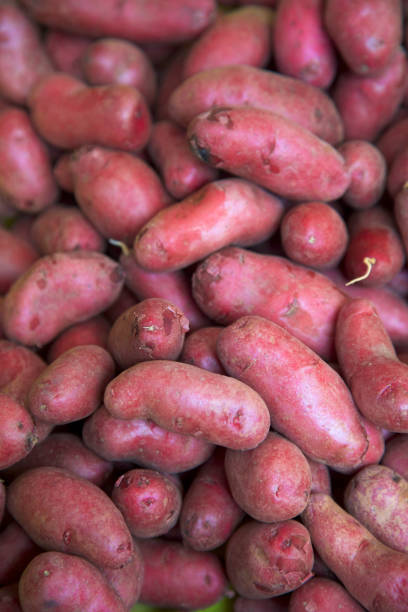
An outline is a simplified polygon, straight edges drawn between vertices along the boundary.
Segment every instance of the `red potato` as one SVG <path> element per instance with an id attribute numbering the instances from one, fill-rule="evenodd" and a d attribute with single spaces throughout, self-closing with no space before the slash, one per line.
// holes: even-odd
<path id="1" fill-rule="evenodd" d="M 6 505 L 6 488 L 3 480 L 0 480 L 0 526 L 1 524 L 4 516 Z"/>
<path id="2" fill-rule="evenodd" d="M 351 597 L 344 587 L 339 583 L 333 580 L 323 577 L 314 577 L 291 594 L 289 605 L 288 612 L 305 612 L 305 610 L 319 610 L 319 612 L 363 612 L 363 608 L 359 605 L 355 599 Z"/>
<path id="3" fill-rule="evenodd" d="M 91 44 L 92 39 L 86 36 L 74 34 L 60 29 L 52 28 L 48 28 L 45 33 L 44 40 L 44 46 L 57 71 L 64 72 L 79 79 L 84 77 L 81 65 L 81 59 L 87 48 Z"/>
<path id="4" fill-rule="evenodd" d="M 168 431 L 157 425 L 150 420 L 136 419 L 125 420 L 113 418 L 103 405 L 85 421 L 82 432 L 84 444 L 101 457 L 108 461 L 123 461 L 135 463 L 144 467 L 168 473 L 178 473 L 191 470 L 205 462 L 214 450 L 213 445 L 201 439 L 190 436 Z"/>
<path id="5" fill-rule="evenodd" d="M 396 154 L 390 165 L 387 180 L 387 190 L 391 197 L 396 197 L 399 192 L 404 189 L 408 179 L 408 148 L 405 144 Z"/>
<path id="6" fill-rule="evenodd" d="M 46 550 L 58 551 L 81 556 L 98 566 L 118 568 L 132 561 L 133 553 L 133 541 L 121 514 L 106 493 L 89 481 L 80 477 L 65 469 L 53 467 L 38 467 L 25 472 L 18 477 L 8 486 L 7 497 L 7 508 L 11 515 L 27 533 L 35 543 Z"/>
<path id="7" fill-rule="evenodd" d="M 343 120 L 346 140 L 361 139 L 371 141 L 375 141 L 382 129 L 386 127 L 397 111 L 403 99 L 406 87 L 407 75 L 407 63 L 405 50 L 399 46 L 387 66 L 377 75 L 363 76 L 345 71 L 337 79 L 332 93 L 333 99 Z"/>
<path id="8" fill-rule="evenodd" d="M 40 553 L 28 564 L 19 581 L 19 596 L 23 610 L 30 610 L 34 612 L 40 612 L 52 606 L 63 612 L 74 612 L 74 610 L 91 610 L 97 612 L 108 610 L 112 612 L 123 612 L 127 609 L 113 589 L 109 585 L 98 569 L 88 561 L 77 556 L 55 551 Z"/>
<path id="9" fill-rule="evenodd" d="M 65 251 L 84 250 L 104 252 L 106 247 L 105 240 L 101 235 L 82 213 L 77 207 L 60 204 L 49 207 L 35 218 L 31 228 L 31 236 L 34 243 L 42 255 L 51 254 L 57 252 Z"/>
<path id="10" fill-rule="evenodd" d="M 18 594 L 18 584 L 14 583 L 0 588 L 0 604 L 2 612 L 22 612 L 20 605 Z"/>
<path id="11" fill-rule="evenodd" d="M 132 535 L 141 539 L 156 537 L 166 534 L 172 529 L 178 520 L 182 504 L 182 494 L 180 488 L 166 475 L 154 470 L 137 468 L 122 474 L 116 482 L 112 491 L 112 500 L 122 513 Z"/>
<path id="12" fill-rule="evenodd" d="M 351 478 L 344 492 L 344 507 L 352 515 L 377 538 L 392 549 L 408 553 L 408 527 L 407 523 L 408 511 L 408 481 L 391 469 L 383 465 L 367 465 Z"/>
<path id="13" fill-rule="evenodd" d="M 34 446 L 39 440 L 34 422 L 27 410 L 17 401 L 4 393 L 0 392 L 0 470 L 7 468 L 28 455 Z"/>
<path id="14" fill-rule="evenodd" d="M 228 449 L 225 456 L 225 472 L 232 496 L 236 502 L 249 516 L 258 521 L 266 523 L 274 523 L 294 518 L 302 512 L 308 503 L 311 489 L 312 480 L 310 467 L 306 458 L 297 446 L 275 432 L 269 432 L 267 438 L 254 449 L 245 452 Z"/>
<path id="15" fill-rule="evenodd" d="M 111 38 L 102 38 L 92 43 L 85 49 L 81 58 L 81 65 L 84 78 L 89 84 L 94 85 L 122 84 L 134 87 L 142 93 L 148 104 L 152 105 L 155 99 L 157 87 L 155 70 L 149 58 L 141 48 L 129 41 Z"/>
<path id="16" fill-rule="evenodd" d="M 188 320 L 184 315 L 175 305 L 168 301 L 160 298 L 151 298 L 142 301 L 126 310 L 112 325 L 108 338 L 108 349 L 122 371 L 141 361 L 160 359 L 177 360 L 181 352 L 183 346 L 185 335 L 189 328 Z"/>
<path id="17" fill-rule="evenodd" d="M 386 127 L 376 142 L 376 147 L 381 151 L 388 166 L 390 165 L 397 154 L 402 148 L 404 148 L 408 140 L 408 117 L 403 117 L 402 119 L 396 120 Z"/>
<path id="18" fill-rule="evenodd" d="M 273 54 L 278 70 L 284 74 L 300 79 L 317 87 L 328 88 L 334 79 L 337 71 L 337 57 L 331 41 L 323 23 L 323 15 L 324 5 L 322 0 L 281 0 L 277 8 L 273 37 Z"/>
<path id="19" fill-rule="evenodd" d="M 311 495 L 311 500 L 302 516 L 303 521 L 310 533 L 313 545 L 322 558 L 348 591 L 363 607 L 376 612 L 405 612 L 408 598 L 408 555 L 393 550 L 383 544 L 353 517 L 340 507 L 329 495 L 316 493 Z"/>
<path id="20" fill-rule="evenodd" d="M 317 200 L 330 201 L 340 198 L 348 187 L 350 179 L 346 171 L 343 158 L 332 146 L 298 124 L 275 113 L 260 108 L 243 107 L 215 108 L 197 116 L 188 126 L 187 136 L 191 146 L 197 157 L 213 166 L 254 182 L 281 196 L 297 201 L 308 200 Z"/>
<path id="21" fill-rule="evenodd" d="M 181 201 L 166 208 L 155 215 L 141 228 L 136 236 L 133 246 L 136 261 L 148 271 L 167 272 L 183 268 L 202 259 L 211 253 L 232 243 L 242 246 L 250 246 L 261 242 L 269 237 L 277 230 L 283 211 L 283 204 L 280 199 L 251 183 L 241 179 L 229 178 L 210 183 Z"/>
<path id="22" fill-rule="evenodd" d="M 222 328 L 221 326 L 212 326 L 210 327 L 203 327 L 190 333 L 186 337 L 180 357 L 180 361 L 194 365 L 216 373 L 224 374 L 225 372 L 216 354 L 216 343 L 220 332 Z"/>
<path id="23" fill-rule="evenodd" d="M 284 214 L 280 226 L 280 233 L 284 252 L 292 261 L 319 269 L 336 266 L 342 258 L 346 250 L 348 241 L 348 232 L 346 224 L 340 214 L 331 206 L 323 202 L 308 202 L 299 204 L 291 208 Z"/>
<path id="24" fill-rule="evenodd" d="M 405 184 L 402 189 L 396 195 L 394 199 L 394 207 L 393 205 L 394 218 L 398 228 L 404 247 L 406 253 L 408 253 L 408 184 L 406 188 Z"/>
<path id="25" fill-rule="evenodd" d="M 36 261 L 12 286 L 5 297 L 2 313 L 2 322 L 5 333 L 8 337 L 24 344 L 41 346 L 55 339 L 57 335 L 70 326 L 88 319 L 100 313 L 111 305 L 119 294 L 124 282 L 122 269 L 117 262 L 98 252 L 82 251 L 74 251 L 44 256 Z"/>
<path id="26" fill-rule="evenodd" d="M 107 343 L 110 326 L 108 320 L 101 315 L 97 315 L 81 323 L 76 324 L 63 331 L 50 345 L 47 351 L 47 362 L 51 363 L 66 351 L 77 346 L 88 345 L 96 345 L 107 349 Z"/>
<path id="27" fill-rule="evenodd" d="M 11 521 L 0 533 L 0 584 L 5 585 L 18 582 L 21 574 L 29 562 L 37 555 L 42 552 L 41 548 L 36 545 L 19 525 L 15 521 Z"/>
<path id="28" fill-rule="evenodd" d="M 367 438 L 349 390 L 340 376 L 314 352 L 280 326 L 259 316 L 246 316 L 239 319 L 221 331 L 217 344 L 218 357 L 229 375 L 237 378 L 253 388 L 263 397 L 269 409 L 272 427 L 293 442 L 310 458 L 323 462 L 337 471 L 349 470 L 359 466 L 367 450 Z M 291 416 L 288 420 L 288 410 Z"/>
<path id="29" fill-rule="evenodd" d="M 408 434 L 396 434 L 386 441 L 385 447 L 385 451 L 381 460 L 381 464 L 391 469 L 401 475 L 404 479 L 408 480 Z"/>
<path id="30" fill-rule="evenodd" d="M 291 520 L 270 524 L 260 523 L 251 519 L 236 530 L 227 543 L 225 557 L 226 571 L 233 587 L 240 596 L 256 599 L 265 599 L 281 595 L 297 588 L 312 576 L 311 572 L 313 564 L 313 551 L 309 533 L 303 525 L 296 521 Z"/>
<path id="31" fill-rule="evenodd" d="M 161 174 L 165 186 L 169 193 L 176 199 L 183 199 L 207 183 L 215 181 L 218 177 L 218 172 L 196 158 L 189 147 L 184 130 L 175 123 L 169 120 L 157 121 L 153 126 L 151 137 L 148 144 L 148 153 Z"/>
<path id="32" fill-rule="evenodd" d="M 376 287 L 385 285 L 401 270 L 405 262 L 405 254 L 402 242 L 398 233 L 395 228 L 394 221 L 387 210 L 378 206 L 369 209 L 357 211 L 348 219 L 348 226 L 350 237 L 342 265 L 346 276 L 349 281 L 359 278 L 362 285 L 369 287 Z"/>
<path id="33" fill-rule="evenodd" d="M 331 478 L 329 469 L 326 465 L 317 461 L 307 458 L 311 472 L 311 493 L 320 492 L 324 493 L 331 494 Z"/>
<path id="34" fill-rule="evenodd" d="M 140 596 L 143 580 L 144 569 L 143 564 L 143 559 L 141 553 L 137 544 L 134 547 L 134 555 L 132 561 L 125 566 L 117 569 L 103 567 L 100 571 L 109 584 L 121 599 L 127 609 L 133 606 L 138 600 Z"/>
<path id="35" fill-rule="evenodd" d="M 34 0 L 24 0 L 23 4 L 31 15 L 40 23 L 50 26 L 95 37 L 108 36 L 114 36 L 131 39 L 139 43 L 162 42 L 178 43 L 194 38 L 203 30 L 211 24 L 215 17 L 216 7 L 214 0 L 178 0 L 169 4 L 167 0 L 158 0 L 153 4 L 147 3 L 143 0 L 133 0 L 120 7 L 114 0 L 102 0 L 96 5 L 92 2 L 78 3 L 74 0 L 66 0 L 63 6 L 56 4 L 51 0 L 43 0 L 40 5 Z"/>
<path id="36" fill-rule="evenodd" d="M 194 436 L 211 443 L 239 450 L 254 448 L 266 438 L 270 423 L 268 409 L 260 395 L 245 384 L 232 378 L 204 370 L 193 365 L 163 360 L 156 360 L 148 362 L 142 362 L 121 373 L 108 384 L 105 391 L 104 400 L 105 407 L 116 418 L 132 419 L 137 418 L 150 420 L 170 431 Z M 142 383 L 148 380 L 149 385 Z"/>
<path id="37" fill-rule="evenodd" d="M 0 294 L 6 293 L 13 283 L 17 280 L 20 275 L 26 271 L 39 256 L 39 254 L 33 246 L 28 242 L 16 235 L 10 230 L 0 227 L 0 258 L 1 262 L 0 275 Z"/>
<path id="38" fill-rule="evenodd" d="M 42 44 L 38 25 L 30 19 L 27 13 L 13 0 L 3 0 L 0 9 L 0 30 L 1 34 L 0 55 L 0 95 L 15 104 L 24 105 L 30 90 L 39 79 L 53 71 L 52 65 Z"/>
<path id="39" fill-rule="evenodd" d="M 183 77 L 187 78 L 199 72 L 220 66 L 237 65 L 246 65 L 258 67 L 266 66 L 271 56 L 272 46 L 272 35 L 274 19 L 274 12 L 269 8 L 265 7 L 249 6 L 250 7 L 239 8 L 225 14 L 219 13 L 214 23 L 195 39 L 188 52 L 183 66 Z"/>
<path id="40" fill-rule="evenodd" d="M 53 173 L 56 181 L 60 188 L 65 191 L 73 193 L 74 188 L 71 170 L 71 151 L 66 153 L 62 153 L 58 158 L 53 168 Z"/>
<path id="41" fill-rule="evenodd" d="M 324 11 L 324 21 L 328 32 L 345 62 L 353 72 L 362 75 L 375 75 L 388 66 L 393 54 L 402 41 L 402 16 L 400 0 L 361 0 L 357 3 L 352 0 L 327 0 Z"/>
<path id="42" fill-rule="evenodd" d="M 36 445 L 26 457 L 9 468 L 3 471 L 2 475 L 8 480 L 15 478 L 29 469 L 46 466 L 51 467 L 57 467 L 66 469 L 81 477 L 86 479 L 98 486 L 102 486 L 107 480 L 113 469 L 112 462 L 105 460 L 85 446 L 79 437 L 69 432 L 53 432 L 44 440 Z"/>
<path id="43" fill-rule="evenodd" d="M 408 387 L 408 366 L 399 361 L 392 343 L 373 304 L 368 299 L 349 299 L 339 311 L 336 330 L 336 348 L 339 364 L 357 405 L 362 414 L 373 423 L 390 431 L 408 433 L 408 415 L 406 410 Z"/>
<path id="44" fill-rule="evenodd" d="M 0 111 L 0 194 L 10 206 L 20 211 L 31 214 L 37 213 L 55 202 L 58 196 L 58 188 L 53 177 L 49 153 L 45 144 L 38 135 L 27 112 L 19 108 L 9 106 Z"/>
<path id="45" fill-rule="evenodd" d="M 171 118 L 186 127 L 195 116 L 216 106 L 226 107 L 249 106 L 273 112 L 298 123 L 332 145 L 342 141 L 344 132 L 341 118 L 331 98 L 319 89 L 300 80 L 269 70 L 240 65 L 216 68 L 199 73 L 182 82 L 172 93 L 168 102 L 168 112 Z M 188 104 L 184 103 L 188 98 Z"/>
<path id="46" fill-rule="evenodd" d="M 261 254 L 236 247 L 228 247 L 206 258 L 196 269 L 192 279 L 193 295 L 199 307 L 215 322 L 226 325 L 245 315 L 252 314 L 267 318 L 282 326 L 325 359 L 334 359 L 334 329 L 338 310 L 346 298 L 344 293 L 324 276 L 305 267 L 297 265 L 282 257 Z"/>
<path id="47" fill-rule="evenodd" d="M 130 245 L 138 232 L 148 221 L 171 201 L 158 175 L 151 166 L 141 159 L 128 152 L 119 151 L 96 146 L 84 146 L 71 156 L 71 176 L 76 200 L 83 213 L 100 233 L 105 237 L 125 242 Z"/>
<path id="48" fill-rule="evenodd" d="M 187 546 L 195 550 L 214 550 L 226 542 L 244 517 L 245 513 L 234 500 L 229 489 L 224 467 L 225 450 L 221 448 L 217 448 L 212 456 L 199 470 L 194 477 L 184 497 L 180 518 L 180 529 L 183 541 Z"/>
<path id="49" fill-rule="evenodd" d="M 88 86 L 78 79 L 65 73 L 55 73 L 40 80 L 30 93 L 28 101 L 34 126 L 45 140 L 54 146 L 64 149 L 73 149 L 90 143 L 135 152 L 141 150 L 146 144 L 150 135 L 151 122 L 150 113 L 143 95 L 135 88 L 124 85 Z M 49 99 L 53 99 L 53 106 L 49 105 Z"/>
<path id="50" fill-rule="evenodd" d="M 45 361 L 37 354 L 33 351 L 16 343 L 3 339 L 0 342 L 0 389 L 1 393 L 6 394 L 14 399 L 22 405 L 26 405 L 28 393 L 34 381 L 46 367 Z"/>
<path id="51" fill-rule="evenodd" d="M 139 540 L 138 543 L 142 553 L 144 564 L 144 579 L 139 602 L 150 605 L 191 610 L 205 608 L 214 604 L 224 595 L 227 589 L 226 579 L 223 568 L 217 556 L 213 552 L 195 551 L 183 546 L 181 543 L 162 540 L 157 537 L 145 540 Z"/>
<path id="52" fill-rule="evenodd" d="M 234 601 L 233 612 L 287 612 L 288 608 L 287 595 L 279 596 L 264 600 L 257 600 L 238 596 Z"/>
<path id="53" fill-rule="evenodd" d="M 125 285 L 118 297 L 115 301 L 104 313 L 104 319 L 110 323 L 108 333 L 109 333 L 111 325 L 129 308 L 136 305 L 139 301 L 133 292 L 129 290 Z"/>
<path id="54" fill-rule="evenodd" d="M 337 149 L 345 159 L 346 167 L 351 176 L 350 185 L 342 197 L 343 201 L 353 208 L 368 208 L 378 203 L 383 194 L 385 189 L 386 175 L 387 170 L 385 158 L 377 147 L 367 141 L 361 140 L 350 140 L 341 144 Z"/>
<path id="55" fill-rule="evenodd" d="M 168 109 L 168 101 L 172 93 L 183 81 L 183 67 L 188 48 L 184 46 L 181 46 L 168 57 L 164 63 L 159 75 L 157 93 L 154 107 L 155 113 L 155 117 L 157 121 L 169 118 Z"/>

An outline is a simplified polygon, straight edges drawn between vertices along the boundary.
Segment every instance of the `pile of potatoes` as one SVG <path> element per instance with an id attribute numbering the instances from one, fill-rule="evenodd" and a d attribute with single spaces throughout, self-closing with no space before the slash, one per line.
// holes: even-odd
<path id="1" fill-rule="evenodd" d="M 407 0 L 109 0 L 0 0 L 0 612 L 127 612 L 138 604 L 175 610 L 199 610 L 218 604 L 233 612 L 408 612 L 408 59 L 408 4 Z"/>

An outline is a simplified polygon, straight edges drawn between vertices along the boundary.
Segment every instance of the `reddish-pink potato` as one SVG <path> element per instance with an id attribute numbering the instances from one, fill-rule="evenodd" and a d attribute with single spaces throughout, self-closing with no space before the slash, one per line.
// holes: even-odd
<path id="1" fill-rule="evenodd" d="M 60 188 L 65 191 L 73 193 L 74 189 L 71 168 L 71 152 L 60 153 L 54 165 L 53 169 L 53 173 L 56 181 Z"/>
<path id="2" fill-rule="evenodd" d="M 280 199 L 248 181 L 235 178 L 229 178 L 209 183 L 183 200 L 166 208 L 155 215 L 141 228 L 134 241 L 133 248 L 136 260 L 141 266 L 150 271 L 167 272 L 183 268 L 202 259 L 211 253 L 230 244 L 245 246 L 256 245 L 269 237 L 277 230 L 283 211 L 283 204 Z"/>
<path id="3" fill-rule="evenodd" d="M 53 64 L 58 71 L 64 72 L 76 78 L 83 79 L 83 73 L 81 65 L 81 60 L 82 56 L 92 41 L 90 37 L 75 34 L 56 28 L 47 28 L 44 38 L 44 46 Z"/>
<path id="4" fill-rule="evenodd" d="M 379 202 L 380 199 L 384 192 L 387 171 L 385 158 L 379 149 L 370 142 L 363 140 L 349 140 L 339 145 L 338 150 L 345 159 L 346 168 L 351 176 L 350 184 L 342 198 L 349 206 L 357 209 L 370 207 Z"/>
<path id="5" fill-rule="evenodd" d="M 47 363 L 36 353 L 32 350 L 10 341 L 4 339 L 0 341 L 0 391 L 15 399 L 22 405 L 27 405 L 27 395 L 33 383 L 45 368 Z"/>
<path id="6" fill-rule="evenodd" d="M 12 285 L 5 298 L 2 310 L 2 324 L 7 338 L 29 345 L 41 346 L 55 339 L 57 335 L 70 326 L 88 319 L 102 312 L 112 304 L 119 294 L 124 282 L 123 271 L 116 261 L 98 252 L 84 251 L 74 251 L 42 256 Z"/>
<path id="7" fill-rule="evenodd" d="M 39 256 L 37 250 L 27 241 L 14 234 L 12 231 L 0 226 L 0 259 L 1 263 L 0 272 L 0 294 L 5 294 L 11 286 L 18 278 L 22 274 L 24 273 Z"/>
<path id="8" fill-rule="evenodd" d="M 38 554 L 42 551 L 29 537 L 26 533 L 15 521 L 11 521 L 7 525 L 0 533 L 0 584 L 5 585 L 13 583 L 18 581 L 22 572 L 30 561 Z"/>
<path id="9" fill-rule="evenodd" d="M 386 441 L 384 454 L 380 463 L 390 468 L 407 480 L 408 480 L 408 434 L 397 434 Z"/>
<path id="10" fill-rule="evenodd" d="M 405 144 L 396 154 L 390 165 L 387 180 L 387 191 L 392 197 L 396 197 L 399 192 L 404 189 L 408 178 L 408 148 Z"/>
<path id="11" fill-rule="evenodd" d="M 97 345 L 107 349 L 107 342 L 110 329 L 109 321 L 103 315 L 96 315 L 83 322 L 75 324 L 64 331 L 51 343 L 47 351 L 47 360 L 49 364 L 56 359 L 64 352 L 77 346 L 88 345 Z"/>
<path id="12" fill-rule="evenodd" d="M 376 146 L 381 152 L 387 164 L 390 165 L 395 157 L 401 149 L 405 147 L 408 137 L 408 118 L 405 116 L 390 123 L 382 133 L 376 142 Z"/>
<path id="13" fill-rule="evenodd" d="M 311 472 L 311 493 L 318 492 L 322 492 L 331 495 L 331 477 L 329 469 L 327 465 L 309 458 L 307 458 Z"/>
<path id="14" fill-rule="evenodd" d="M 268 524 L 250 520 L 238 528 L 228 541 L 225 555 L 226 571 L 233 587 L 240 596 L 256 599 L 265 599 L 277 596 L 292 591 L 297 588 L 311 577 L 314 557 L 310 536 L 307 529 L 297 521 L 291 520 Z"/>
<path id="15" fill-rule="evenodd" d="M 0 469 L 4 469 L 15 463 L 27 455 L 38 441 L 35 425 L 31 416 L 24 406 L 10 396 L 0 391 Z"/>
<path id="16" fill-rule="evenodd" d="M 216 349 L 216 343 L 220 332 L 222 328 L 221 326 L 213 326 L 209 327 L 203 327 L 190 333 L 186 337 L 180 357 L 180 361 L 194 365 L 216 373 L 224 374 L 225 372 L 217 356 Z"/>
<path id="17" fill-rule="evenodd" d="M 288 599 L 289 595 L 283 595 L 268 599 L 258 600 L 250 598 L 246 598 L 238 596 L 234 601 L 233 612 L 288 612 Z"/>
<path id="18" fill-rule="evenodd" d="M 7 508 L 11 515 L 21 526 L 36 544 L 46 550 L 58 551 L 82 556 L 97 566 L 118 568 L 132 561 L 133 553 L 133 541 L 121 513 L 108 496 L 97 486 L 65 469 L 53 467 L 37 467 L 20 474 L 7 488 Z"/>
<path id="19" fill-rule="evenodd" d="M 102 574 L 109 584 L 121 599 L 127 609 L 134 605 L 139 599 L 142 587 L 144 571 L 143 560 L 139 546 L 134 541 L 134 554 L 130 563 L 120 568 L 99 568 Z"/>
<path id="20" fill-rule="evenodd" d="M 289 605 L 288 612 L 304 612 L 309 609 L 321 612 L 363 612 L 363 608 L 359 605 L 355 599 L 351 597 L 344 587 L 339 583 L 326 577 L 314 577 L 297 589 L 291 594 Z"/>
<path id="21" fill-rule="evenodd" d="M 156 360 L 138 363 L 120 374 L 107 385 L 104 397 L 104 403 L 108 411 L 116 418 L 131 419 L 149 419 L 160 426 L 170 431 L 194 436 L 211 443 L 230 448 L 243 450 L 253 448 L 265 439 L 269 429 L 270 423 L 268 408 L 261 396 L 245 384 L 233 378 L 207 371 L 189 364 L 164 360 Z"/>

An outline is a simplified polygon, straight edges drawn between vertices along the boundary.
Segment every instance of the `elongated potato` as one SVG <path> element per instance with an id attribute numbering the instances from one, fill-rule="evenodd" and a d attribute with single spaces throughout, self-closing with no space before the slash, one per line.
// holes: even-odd
<path id="1" fill-rule="evenodd" d="M 117 568 L 130 562 L 133 555 L 133 540 L 121 514 L 106 493 L 92 483 L 62 468 L 50 467 L 39 467 L 24 472 L 8 486 L 7 507 L 12 516 L 41 548 L 80 555 L 98 566 Z"/>
<path id="2" fill-rule="evenodd" d="M 309 609 L 321 612 L 363 612 L 363 608 L 349 594 L 340 583 L 325 577 L 313 577 L 313 578 L 303 585 L 302 585 L 291 594 L 289 605 L 288 612 L 304 612 Z"/>
<path id="3" fill-rule="evenodd" d="M 24 273 L 39 256 L 37 250 L 28 242 L 4 227 L 0 227 L 0 258 L 1 262 L 0 277 L 0 294 L 6 293 L 10 287 L 22 273 Z"/>
<path id="4" fill-rule="evenodd" d="M 255 447 L 265 439 L 270 425 L 268 410 L 261 396 L 245 384 L 223 375 L 212 373 L 192 365 L 163 360 L 156 360 L 137 364 L 121 373 L 108 384 L 105 391 L 104 403 L 108 411 L 117 418 L 130 419 L 134 418 L 151 419 L 161 427 L 177 433 L 188 434 L 218 445 L 242 450 Z"/>

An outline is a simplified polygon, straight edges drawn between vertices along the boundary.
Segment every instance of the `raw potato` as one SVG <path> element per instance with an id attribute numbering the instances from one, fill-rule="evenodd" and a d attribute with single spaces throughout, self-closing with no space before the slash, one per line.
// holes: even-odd
<path id="1" fill-rule="evenodd" d="M 363 608 L 351 597 L 341 584 L 333 580 L 322 577 L 314 577 L 292 593 L 289 604 L 288 612 L 304 612 L 308 610 L 323 612 L 363 612 Z"/>
<path id="2" fill-rule="evenodd" d="M 21 274 L 25 272 L 40 255 L 33 246 L 28 242 L 4 227 L 0 227 L 0 259 L 1 263 L 0 276 L 0 294 L 5 294 L 11 286 L 18 278 Z"/>
<path id="3" fill-rule="evenodd" d="M 44 44 L 47 52 L 57 70 L 67 73 L 77 78 L 81 79 L 85 78 L 81 67 L 81 58 L 88 46 L 92 43 L 92 39 L 86 36 L 77 35 L 57 28 L 47 28 L 44 37 Z"/>
<path id="4" fill-rule="evenodd" d="M 261 396 L 245 384 L 233 378 L 210 372 L 189 364 L 163 360 L 139 363 L 120 374 L 107 385 L 104 398 L 104 403 L 108 411 L 116 418 L 129 419 L 148 419 L 170 431 L 190 435 L 221 446 L 243 450 L 255 447 L 265 439 L 270 425 L 269 413 L 266 405 Z"/>
<path id="5" fill-rule="evenodd" d="M 47 359 L 49 364 L 64 352 L 76 346 L 85 345 L 97 345 L 107 349 L 107 340 L 110 329 L 109 321 L 103 315 L 96 315 L 83 322 L 75 324 L 64 331 L 51 343 L 47 351 Z"/>
<path id="6" fill-rule="evenodd" d="M 36 545 L 22 528 L 12 519 L 0 533 L 0 585 L 10 584 L 18 581 L 27 564 L 37 555 L 42 552 L 41 548 Z M 0 609 L 3 611 L 0 605 Z"/>
<path id="7" fill-rule="evenodd" d="M 202 327 L 188 334 L 184 343 L 182 352 L 180 356 L 180 361 L 194 365 L 216 373 L 224 374 L 225 372 L 216 354 L 216 343 L 220 332 L 222 328 L 221 326 L 212 326 L 208 327 Z"/>
<path id="8" fill-rule="evenodd" d="M 387 172 L 387 168 L 385 159 L 379 148 L 365 140 L 348 140 L 341 144 L 338 149 L 345 159 L 346 167 L 351 176 L 350 184 L 342 199 L 350 206 L 357 209 L 368 208 L 378 203 L 384 192 Z"/>
<path id="9" fill-rule="evenodd" d="M 121 514 L 106 493 L 95 485 L 65 469 L 52 467 L 39 467 L 24 472 L 8 486 L 7 507 L 11 515 L 23 528 L 35 543 L 45 550 L 53 550 L 82 556 L 98 566 L 117 568 L 131 562 L 133 554 L 133 541 Z"/>
<path id="10" fill-rule="evenodd" d="M 381 463 L 396 472 L 408 481 L 408 434 L 397 434 L 386 441 L 385 451 Z"/>

